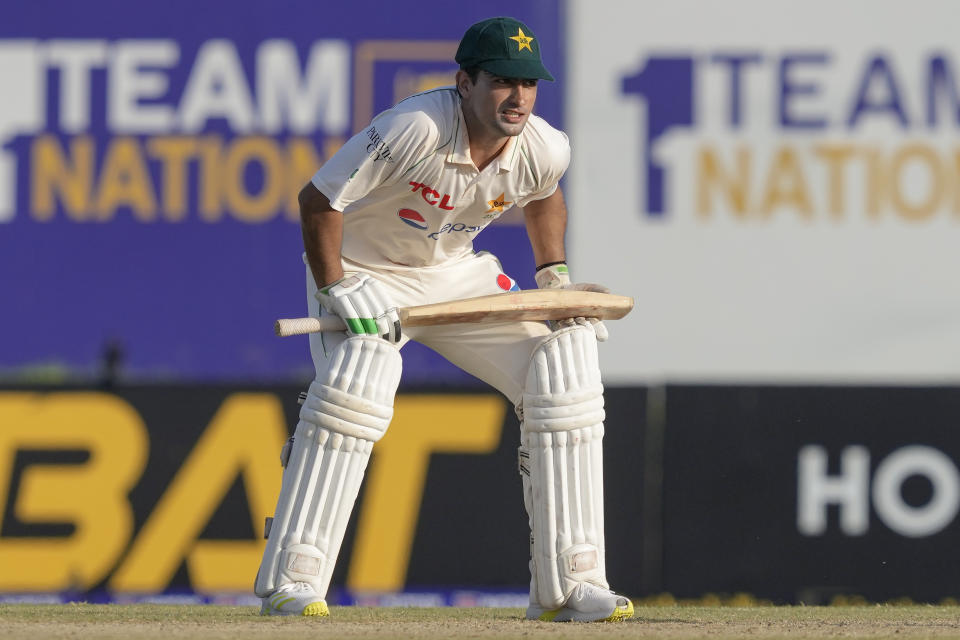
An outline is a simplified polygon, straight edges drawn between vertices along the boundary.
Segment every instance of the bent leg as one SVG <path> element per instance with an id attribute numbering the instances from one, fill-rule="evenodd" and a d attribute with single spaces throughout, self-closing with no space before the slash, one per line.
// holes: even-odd
<path id="1" fill-rule="evenodd" d="M 630 601 L 610 591 L 605 572 L 602 442 L 604 432 L 603 388 L 600 377 L 595 334 L 590 326 L 577 325 L 554 332 L 537 347 L 532 358 L 523 395 L 521 432 L 520 467 L 531 531 L 531 604 L 526 617 L 547 620 L 620 620 L 631 616 L 634 610 Z"/>
<path id="2" fill-rule="evenodd" d="M 307 613 L 307 607 L 322 601 L 325 596 L 344 534 L 374 443 L 382 437 L 392 419 L 394 398 L 401 372 L 401 359 L 396 347 L 379 338 L 359 336 L 340 341 L 330 354 L 329 369 L 309 387 L 285 466 L 281 490 L 274 517 L 267 533 L 268 541 L 255 586 L 255 593 L 264 599 L 263 613 L 280 614 Z"/>

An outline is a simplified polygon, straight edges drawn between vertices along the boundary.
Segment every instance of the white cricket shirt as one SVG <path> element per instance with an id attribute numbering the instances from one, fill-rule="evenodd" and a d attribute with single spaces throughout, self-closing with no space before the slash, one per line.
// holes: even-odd
<path id="1" fill-rule="evenodd" d="M 472 161 L 459 95 L 452 86 L 413 95 L 375 117 L 371 124 L 352 138 L 316 172 L 311 181 L 329 199 L 332 207 L 344 213 L 343 256 L 362 264 L 387 268 L 437 266 L 472 253 L 472 239 L 484 228 L 510 208 L 552 195 L 570 160 L 568 136 L 531 113 L 521 135 L 510 138 L 502 153 L 480 172 Z"/>

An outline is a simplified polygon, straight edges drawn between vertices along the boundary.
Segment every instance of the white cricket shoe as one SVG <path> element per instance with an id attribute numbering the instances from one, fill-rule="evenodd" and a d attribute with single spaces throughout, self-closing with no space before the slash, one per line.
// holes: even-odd
<path id="1" fill-rule="evenodd" d="M 563 607 L 555 609 L 546 609 L 531 603 L 526 612 L 526 618 L 532 620 L 563 622 L 568 621 L 590 622 L 601 621 L 620 621 L 633 617 L 634 609 L 631 600 L 612 591 L 587 583 L 579 583 Z"/>
<path id="2" fill-rule="evenodd" d="M 318 596 L 312 585 L 304 582 L 296 582 L 281 586 L 278 590 L 268 597 L 262 599 L 262 603 L 260 615 L 278 615 L 282 616 L 295 615 L 324 617 L 329 616 L 329 611 L 325 600 Z"/>

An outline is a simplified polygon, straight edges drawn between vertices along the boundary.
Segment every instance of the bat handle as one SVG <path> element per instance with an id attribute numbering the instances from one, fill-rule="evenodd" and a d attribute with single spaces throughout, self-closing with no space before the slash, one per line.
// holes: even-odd
<path id="1" fill-rule="evenodd" d="M 274 327 L 275 334 L 282 337 L 306 334 L 324 331 L 342 331 L 347 328 L 342 319 L 336 316 L 325 316 L 321 318 L 310 317 L 290 319 L 280 319 L 276 320 Z"/>

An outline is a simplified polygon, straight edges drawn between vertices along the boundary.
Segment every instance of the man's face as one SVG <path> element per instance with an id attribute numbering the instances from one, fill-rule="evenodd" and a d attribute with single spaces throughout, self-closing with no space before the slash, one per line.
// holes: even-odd
<path id="1" fill-rule="evenodd" d="M 470 131 L 471 137 L 486 136 L 500 138 L 506 136 L 515 136 L 521 133 L 533 109 L 537 94 L 537 79 L 504 78 L 484 71 L 479 72 L 476 82 L 472 82 L 467 74 L 462 70 L 457 73 L 457 85 L 461 93 L 464 112 L 468 112 L 468 123 L 478 126 L 481 131 Z"/>

